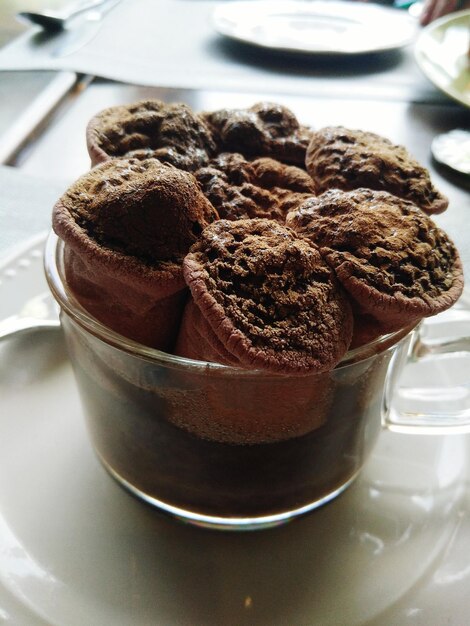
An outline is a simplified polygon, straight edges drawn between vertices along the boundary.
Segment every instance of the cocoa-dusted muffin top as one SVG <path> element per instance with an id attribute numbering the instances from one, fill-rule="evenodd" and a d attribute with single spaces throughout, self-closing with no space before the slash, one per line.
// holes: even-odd
<path id="1" fill-rule="evenodd" d="M 205 227 L 219 215 L 200 190 L 195 178 L 190 174 L 153 159 L 147 160 L 116 158 L 97 166 L 81 177 L 65 192 L 54 212 L 54 224 L 67 241 L 67 235 L 60 226 L 60 222 L 72 219 L 75 224 L 99 245 L 134 257 L 149 264 L 157 264 L 163 261 L 180 261 Z"/>
<path id="2" fill-rule="evenodd" d="M 153 157 L 165 162 L 170 163 L 181 169 L 191 171 L 205 165 L 214 153 L 215 147 L 211 134 L 205 123 L 184 103 L 167 104 L 157 100 L 144 100 L 132 104 L 110 107 L 100 112 L 91 119 L 87 127 L 86 136 L 88 150 L 93 164 L 115 157 L 122 156 L 144 158 Z"/>
<path id="3" fill-rule="evenodd" d="M 385 323 L 399 327 L 423 317 L 436 314 L 452 305 L 458 299 L 463 287 L 463 272 L 458 252 L 446 233 L 437 227 L 431 218 L 414 205 L 389 193 L 365 189 L 351 191 L 330 190 L 317 197 L 312 197 L 288 215 L 287 224 L 297 232 L 317 245 L 324 257 L 334 270 L 339 280 L 364 312 Z"/>
<path id="4" fill-rule="evenodd" d="M 339 361 L 348 348 L 352 334 L 352 316 L 349 303 L 317 248 L 287 228 L 271 220 L 254 219 L 234 221 L 218 220 L 205 229 L 184 260 L 183 272 L 195 302 L 204 317 L 226 350 L 237 358 L 241 366 L 288 374 L 300 374 L 330 370 Z"/>
<path id="5" fill-rule="evenodd" d="M 427 213 L 432 214 L 443 212 L 448 207 L 448 200 L 432 184 L 428 170 L 419 164 L 407 151 L 403 146 L 395 145 L 387 139 L 374 133 L 337 126 L 329 126 L 313 132 L 306 156 L 306 167 L 314 181 L 317 193 L 336 188 L 344 190 L 350 190 L 362 187 L 387 191 L 397 196 L 411 201 Z"/>
<path id="6" fill-rule="evenodd" d="M 194 173 L 205 195 L 218 211 L 220 218 L 234 220 L 246 218 L 268 218 L 284 223 L 287 213 L 315 192 L 312 179 L 304 170 L 294 166 L 290 166 L 270 158 L 264 157 L 249 161 L 237 153 L 222 153 L 207 165 Z"/>
<path id="7" fill-rule="evenodd" d="M 259 102 L 246 109 L 224 109 L 201 113 L 200 117 L 206 122 L 211 129 L 219 152 L 237 152 L 249 157 L 269 156 L 285 163 L 297 165 L 304 168 L 306 150 L 311 137 L 311 130 L 305 126 L 301 126 L 295 115 L 286 107 L 279 104 L 264 102 Z"/>

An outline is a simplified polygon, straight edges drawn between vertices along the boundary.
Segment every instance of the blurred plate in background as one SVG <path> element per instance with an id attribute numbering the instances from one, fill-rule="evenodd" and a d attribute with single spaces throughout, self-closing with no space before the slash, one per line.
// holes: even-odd
<path id="1" fill-rule="evenodd" d="M 447 15 L 433 22 L 422 31 L 416 43 L 415 50 L 415 55 L 418 65 L 426 76 L 438 89 L 465 106 L 470 107 L 470 10 L 466 10 Z"/>
<path id="2" fill-rule="evenodd" d="M 412 41 L 416 31 L 416 22 L 405 12 L 391 8 L 357 2 L 347 2 L 332 0 L 285 0 L 244 0 L 219 5 L 213 12 L 213 23 L 216 30 L 221 34 L 235 40 L 269 49 L 310 54 L 336 55 L 341 54 L 348 55 L 387 51 L 404 47 Z"/>

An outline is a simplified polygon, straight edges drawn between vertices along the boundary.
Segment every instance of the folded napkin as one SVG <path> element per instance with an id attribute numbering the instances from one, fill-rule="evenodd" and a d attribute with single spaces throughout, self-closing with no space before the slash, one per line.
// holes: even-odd
<path id="1" fill-rule="evenodd" d="M 51 230 L 51 215 L 53 205 L 64 191 L 66 183 L 56 182 L 46 182 L 26 174 L 19 169 L 4 166 L 0 166 L 0 256 L 5 256 L 16 246 L 21 244 L 29 238 L 41 232 Z"/>

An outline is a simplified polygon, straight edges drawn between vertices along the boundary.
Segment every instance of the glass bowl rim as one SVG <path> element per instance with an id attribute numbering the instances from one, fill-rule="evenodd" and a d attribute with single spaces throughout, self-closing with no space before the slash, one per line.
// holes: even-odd
<path id="1" fill-rule="evenodd" d="M 257 369 L 249 369 L 212 362 L 196 360 L 171 354 L 136 342 L 112 330 L 88 313 L 67 287 L 63 277 L 63 251 L 65 244 L 52 230 L 47 237 L 44 254 L 44 267 L 46 278 L 50 291 L 64 313 L 82 328 L 101 341 L 127 353 L 164 365 L 189 369 L 201 372 L 209 370 L 247 376 L 280 377 L 286 378 L 299 377 L 298 374 L 278 374 Z M 420 322 L 414 323 L 396 331 L 382 335 L 373 341 L 348 351 L 332 371 L 339 370 L 350 365 L 362 362 L 371 357 L 383 353 L 396 345 L 418 326 Z M 300 376 L 315 376 L 326 372 L 310 372 Z"/>

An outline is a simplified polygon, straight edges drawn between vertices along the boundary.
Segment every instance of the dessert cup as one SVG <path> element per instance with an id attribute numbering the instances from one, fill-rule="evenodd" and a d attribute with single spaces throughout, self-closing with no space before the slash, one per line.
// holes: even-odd
<path id="1" fill-rule="evenodd" d="M 293 112 L 283 105 L 267 102 L 259 102 L 248 108 L 242 109 L 223 109 L 203 112 L 199 116 L 209 127 L 215 140 L 218 152 L 235 152 L 240 153 L 247 157 L 257 157 L 264 156 L 271 157 L 284 163 L 305 167 L 305 156 L 313 131 L 308 127 L 301 125 Z"/>
<path id="2" fill-rule="evenodd" d="M 214 359 L 214 348 L 220 357 L 217 362 L 286 375 L 318 373 L 332 369 L 346 352 L 351 341 L 352 331 L 352 316 L 349 301 L 316 247 L 290 230 L 274 221 L 265 219 L 234 220 L 218 220 L 205 229 L 183 261 L 183 274 L 191 292 L 192 300 L 199 310 L 201 315 L 195 315 L 195 308 L 191 306 L 189 315 L 184 315 L 175 350 L 178 355 L 189 358 Z"/>
<path id="3" fill-rule="evenodd" d="M 445 211 L 448 205 L 448 200 L 432 183 L 429 172 L 414 159 L 403 146 L 395 145 L 385 137 L 366 131 L 330 126 L 318 130 L 314 132 L 306 154 L 306 168 L 314 181 L 317 193 L 320 194 L 329 189 L 353 190 L 361 187 L 385 191 L 412 202 L 428 214 L 436 214 Z"/>
<path id="4" fill-rule="evenodd" d="M 92 166 L 116 157 L 128 156 L 141 159 L 154 158 L 184 170 L 191 171 L 204 166 L 215 151 L 215 145 L 206 124 L 184 103 L 167 104 L 158 100 L 151 99 L 125 105 L 109 107 L 94 115 L 89 121 L 86 131 L 86 143 Z"/>
<path id="5" fill-rule="evenodd" d="M 206 225 L 218 216 L 212 206 L 200 191 L 192 175 L 152 160 L 123 159 L 115 158 L 97 166 L 77 180 L 56 203 L 53 210 L 53 229 L 66 243 L 64 260 L 68 284 L 82 304 L 90 313 L 117 332 L 144 344 L 170 351 L 176 338 L 187 295 L 187 290 L 182 271 L 182 261 L 189 248 Z"/>
<path id="6" fill-rule="evenodd" d="M 306 376 L 285 376 L 177 357 L 145 346 L 121 336 L 92 317 L 76 299 L 65 280 L 62 242 L 51 234 L 46 255 L 46 273 L 50 287 L 61 308 L 61 321 L 82 401 L 90 438 L 98 457 L 112 476 L 129 491 L 159 509 L 194 524 L 213 528 L 238 529 L 264 528 L 284 522 L 316 508 L 337 496 L 353 481 L 371 452 L 381 429 L 381 421 L 384 416 L 384 389 L 390 393 L 397 379 L 394 373 L 405 359 L 413 337 L 412 328 L 408 327 L 348 353 L 334 370 Z M 286 396 L 292 398 L 292 388 L 298 390 L 296 403 L 282 401 Z"/>
<path id="7" fill-rule="evenodd" d="M 271 158 L 258 158 L 251 161 L 245 159 L 240 153 L 221 153 L 209 162 L 207 166 L 199 169 L 194 174 L 199 183 L 204 194 L 217 210 L 220 218 L 234 220 L 250 218 L 269 218 L 284 224 L 288 212 L 294 209 L 304 200 L 314 194 L 314 184 L 308 173 L 299 167 L 284 164 Z"/>
<path id="8" fill-rule="evenodd" d="M 454 244 L 447 234 L 435 224 L 433 220 L 414 204 L 386 192 L 360 188 L 352 191 L 328 190 L 318 197 L 310 198 L 289 214 L 286 221 L 288 226 L 317 246 L 351 299 L 359 332 L 354 341 L 366 336 L 363 316 L 375 319 L 378 332 L 392 331 L 423 318 L 435 315 L 451 307 L 461 295 L 464 283 L 462 262 Z"/>

